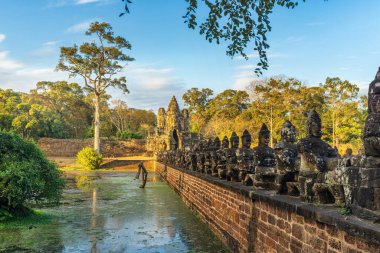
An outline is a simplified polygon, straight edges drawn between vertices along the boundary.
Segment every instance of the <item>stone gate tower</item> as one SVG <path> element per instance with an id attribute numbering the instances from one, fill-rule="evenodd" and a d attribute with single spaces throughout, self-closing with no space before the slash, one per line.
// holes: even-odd
<path id="1" fill-rule="evenodd" d="M 154 136 L 149 136 L 147 139 L 147 151 L 156 151 L 171 150 L 182 149 L 190 145 L 190 139 L 191 137 L 189 129 L 189 113 L 187 109 L 180 110 L 178 103 L 174 95 L 168 106 L 167 112 L 164 108 L 159 108 L 157 118 L 157 127 L 155 131 Z"/>

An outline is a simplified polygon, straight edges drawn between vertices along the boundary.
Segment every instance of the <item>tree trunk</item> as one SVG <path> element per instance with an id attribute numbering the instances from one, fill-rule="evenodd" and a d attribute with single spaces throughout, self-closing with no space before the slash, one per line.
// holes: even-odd
<path id="1" fill-rule="evenodd" d="M 100 153 L 100 99 L 99 95 L 95 94 L 95 113 L 94 132 L 94 148 L 97 153 Z"/>

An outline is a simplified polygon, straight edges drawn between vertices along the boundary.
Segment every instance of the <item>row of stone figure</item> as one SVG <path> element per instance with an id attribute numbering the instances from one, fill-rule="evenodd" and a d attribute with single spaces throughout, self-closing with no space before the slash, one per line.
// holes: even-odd
<path id="1" fill-rule="evenodd" d="M 321 140 L 321 119 L 315 110 L 311 110 L 308 114 L 307 126 L 308 136 L 302 139 L 296 145 L 296 129 L 290 121 L 285 122 L 281 130 L 281 141 L 272 149 L 269 145 L 270 132 L 264 123 L 258 135 L 259 145 L 251 150 L 251 136 L 246 129 L 241 137 L 242 147 L 239 149 L 239 137 L 233 132 L 231 138 L 224 137 L 222 141 L 217 138 L 200 141 L 194 150 L 179 150 L 165 151 L 157 154 L 157 160 L 170 166 L 201 172 L 232 181 L 241 182 L 245 185 L 263 189 L 275 190 L 279 193 L 287 193 L 293 195 L 300 195 L 304 200 L 340 204 L 345 200 L 342 186 L 327 184 L 325 174 L 334 168 L 329 159 L 338 157 L 337 151 L 328 144 Z"/>

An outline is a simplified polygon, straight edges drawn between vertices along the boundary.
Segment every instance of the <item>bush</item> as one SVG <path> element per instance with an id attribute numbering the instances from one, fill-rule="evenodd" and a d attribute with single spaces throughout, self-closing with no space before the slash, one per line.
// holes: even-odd
<path id="1" fill-rule="evenodd" d="M 48 160 L 39 148 L 35 144 L 25 140 L 13 133 L 0 132 L 0 216 L 10 216 L 25 215 L 29 212 L 25 205 L 28 201 L 33 201 L 37 202 L 44 201 L 51 203 L 58 202 L 61 196 L 64 184 L 61 174 L 56 165 Z"/>
<path id="2" fill-rule="evenodd" d="M 93 148 L 90 147 L 86 147 L 79 152 L 78 151 L 77 158 L 77 162 L 82 166 L 87 169 L 92 170 L 98 169 L 102 161 L 102 155 L 97 153 Z"/>
<path id="3" fill-rule="evenodd" d="M 120 139 L 142 139 L 143 137 L 143 135 L 142 134 L 137 132 L 132 132 L 126 131 L 124 132 L 119 132 L 117 133 L 117 137 Z"/>

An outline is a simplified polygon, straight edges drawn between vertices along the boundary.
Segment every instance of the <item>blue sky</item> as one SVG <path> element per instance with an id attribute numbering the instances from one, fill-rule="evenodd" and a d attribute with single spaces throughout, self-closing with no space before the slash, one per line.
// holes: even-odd
<path id="1" fill-rule="evenodd" d="M 67 80 L 67 74 L 54 71 L 59 55 L 59 47 L 82 43 L 86 38 L 84 32 L 90 22 L 97 21 L 107 21 L 113 26 L 115 34 L 123 36 L 130 41 L 133 47 L 129 54 L 137 60 L 128 65 L 123 73 L 127 77 L 130 94 L 124 95 L 116 90 L 109 90 L 114 99 L 123 99 L 132 107 L 152 109 L 167 105 L 171 96 L 181 97 L 184 91 L 192 87 L 208 87 L 217 92 L 228 88 L 243 89 L 252 80 L 258 78 L 252 73 L 257 60 L 253 50 L 249 61 L 236 57 L 232 59 L 225 55 L 225 45 L 210 44 L 195 31 L 189 30 L 183 22 L 182 16 L 185 12 L 186 4 L 185 0 L 134 0 L 130 8 L 131 14 L 119 18 L 118 14 L 124 9 L 121 0 L 5 0 L 0 2 L 0 88 L 10 88 L 20 91 L 27 91 L 35 86 L 36 81 L 47 80 Z M 379 16 L 380 0 L 357 1 L 353 0 L 309 0 L 293 10 L 276 8 L 271 16 L 272 31 L 268 37 L 271 47 L 269 51 L 269 70 L 264 72 L 264 77 L 275 75 L 284 75 L 297 78 L 311 85 L 317 85 L 329 77 L 337 76 L 360 85 L 362 94 L 367 92 L 368 83 L 372 80 L 379 66 L 380 50 Z M 74 81 L 83 82 L 79 79 Z"/>

